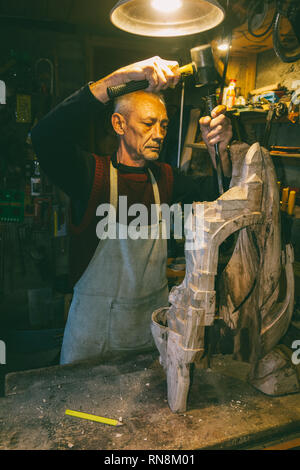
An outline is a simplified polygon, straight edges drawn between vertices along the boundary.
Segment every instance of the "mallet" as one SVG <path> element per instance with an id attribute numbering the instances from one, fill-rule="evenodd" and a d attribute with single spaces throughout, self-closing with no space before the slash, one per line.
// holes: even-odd
<path id="1" fill-rule="evenodd" d="M 120 96 L 133 92 L 141 90 L 148 88 L 149 84 L 148 80 L 141 80 L 139 81 L 131 81 L 121 85 L 107 88 L 107 92 L 108 96 L 111 100 Z M 193 62 L 178 68 L 182 78 L 192 75 L 196 73 L 196 67 Z"/>
<path id="2" fill-rule="evenodd" d="M 197 70 L 195 75 L 196 87 L 205 87 L 205 94 L 207 98 L 207 106 L 209 115 L 211 115 L 212 110 L 217 106 L 216 93 L 216 89 L 219 84 L 218 75 L 215 66 L 211 46 L 208 44 L 199 46 L 191 49 L 191 58 L 196 67 Z M 224 194 L 223 173 L 218 143 L 214 145 L 215 151 L 216 167 L 219 191 L 220 195 Z"/>

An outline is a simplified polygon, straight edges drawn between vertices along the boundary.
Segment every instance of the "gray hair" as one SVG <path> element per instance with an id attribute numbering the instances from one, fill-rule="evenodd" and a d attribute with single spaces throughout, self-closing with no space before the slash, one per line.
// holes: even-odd
<path id="1" fill-rule="evenodd" d="M 132 109 L 133 99 L 137 94 L 144 93 L 154 96 L 161 100 L 166 107 L 166 103 L 164 97 L 162 93 L 158 93 L 142 91 L 138 91 L 129 94 L 123 95 L 114 99 L 113 106 L 113 113 L 118 113 L 122 115 L 127 119 Z"/>

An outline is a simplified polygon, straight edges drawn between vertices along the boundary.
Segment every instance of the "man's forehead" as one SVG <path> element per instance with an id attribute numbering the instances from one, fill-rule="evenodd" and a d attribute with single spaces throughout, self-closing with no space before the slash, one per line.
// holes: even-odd
<path id="1" fill-rule="evenodd" d="M 139 115 L 145 115 L 149 114 L 149 117 L 154 116 L 158 114 L 163 118 L 167 119 L 167 113 L 165 104 L 162 98 L 158 95 L 145 92 L 136 92 L 138 93 L 133 93 L 130 99 L 131 103 L 131 112 L 134 112 Z"/>

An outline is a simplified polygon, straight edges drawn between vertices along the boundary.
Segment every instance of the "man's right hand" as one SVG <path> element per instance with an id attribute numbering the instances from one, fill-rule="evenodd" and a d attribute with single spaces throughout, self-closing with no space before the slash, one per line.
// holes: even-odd
<path id="1" fill-rule="evenodd" d="M 167 88 L 176 86 L 180 79 L 180 75 L 178 62 L 166 60 L 156 56 L 149 59 L 132 64 L 121 68 L 114 72 L 110 75 L 99 81 L 90 85 L 90 89 L 91 91 L 97 99 L 104 103 L 108 102 L 107 87 L 116 86 L 133 80 L 137 81 L 146 79 L 149 83 L 149 87 L 145 90 L 151 92 L 158 92 Z"/>

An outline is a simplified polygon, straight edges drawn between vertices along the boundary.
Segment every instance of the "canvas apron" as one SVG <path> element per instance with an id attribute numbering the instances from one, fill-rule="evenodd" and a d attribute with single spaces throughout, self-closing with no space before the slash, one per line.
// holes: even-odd
<path id="1" fill-rule="evenodd" d="M 157 211 L 157 223 L 146 227 L 149 235 L 147 239 L 112 239 L 102 236 L 93 257 L 84 273 L 75 286 L 74 293 L 65 329 L 62 347 L 60 363 L 64 364 L 99 356 L 111 351 L 118 351 L 147 350 L 155 347 L 150 328 L 151 318 L 153 311 L 160 307 L 168 306 L 168 288 L 166 276 L 167 242 L 162 236 L 164 225 L 161 215 L 161 211 Z M 110 204 L 117 209 L 118 202 L 118 173 L 111 163 L 110 168 Z M 149 169 L 153 189 L 156 208 L 161 204 L 157 182 Z M 127 226 L 116 223 L 116 231 L 127 230 Z M 152 238 L 155 233 L 157 238 Z"/>

